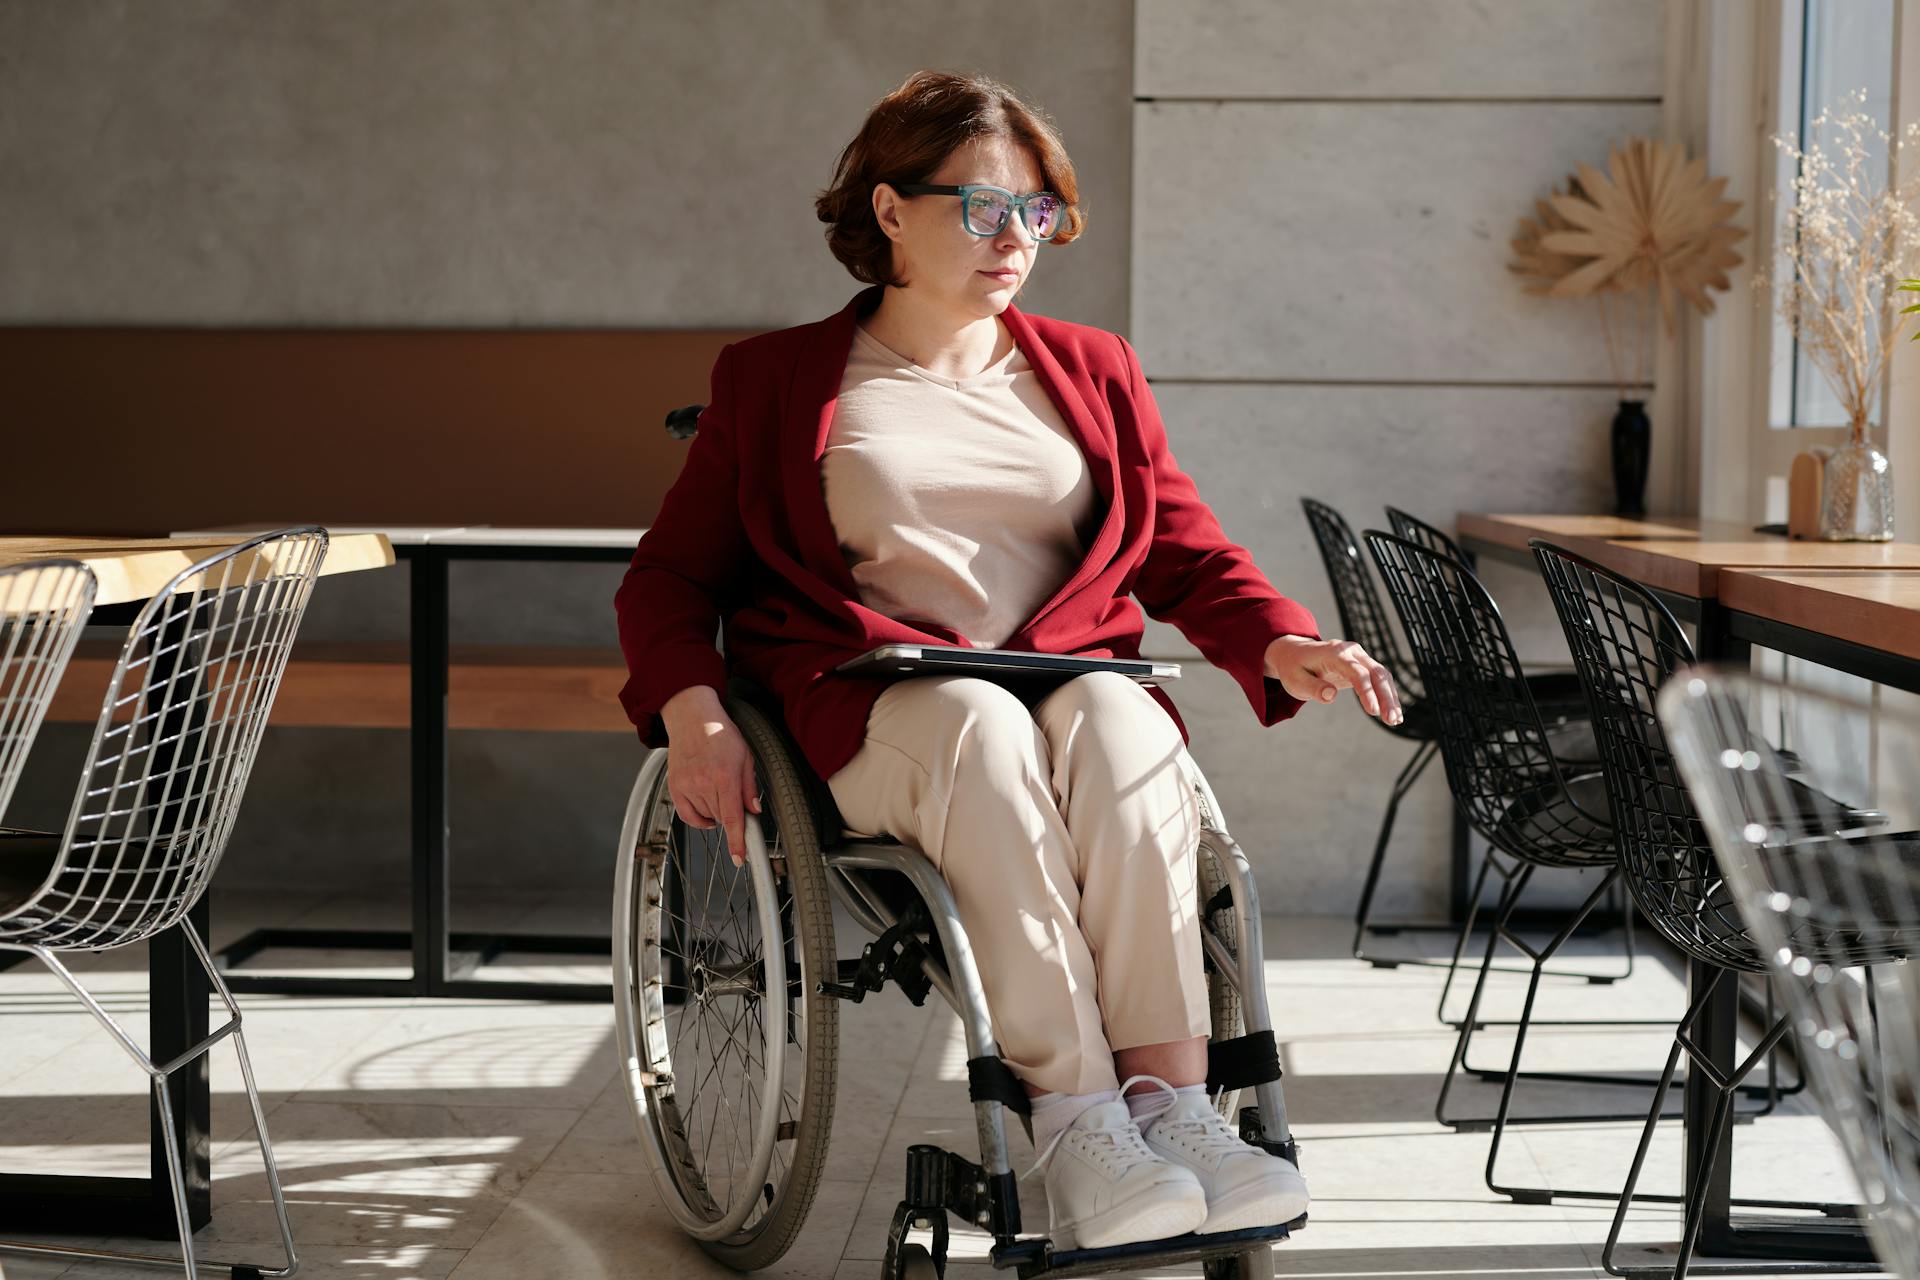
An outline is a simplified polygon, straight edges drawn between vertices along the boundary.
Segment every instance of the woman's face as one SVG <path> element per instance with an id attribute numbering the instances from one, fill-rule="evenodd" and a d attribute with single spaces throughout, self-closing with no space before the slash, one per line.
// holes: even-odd
<path id="1" fill-rule="evenodd" d="M 1011 213 L 1000 231 L 990 236 L 973 235 L 962 223 L 961 198 L 952 194 L 901 196 L 884 183 L 875 188 L 874 207 L 880 225 L 894 242 L 894 260 L 900 277 L 927 300 L 938 300 L 955 313 L 981 317 L 997 315 L 1012 301 L 1032 271 L 1039 244 L 1027 230 L 1018 213 Z M 993 184 L 1019 195 L 1042 190 L 1041 170 L 1030 152 L 1010 140 L 984 137 L 957 149 L 926 182 L 939 185 Z"/>

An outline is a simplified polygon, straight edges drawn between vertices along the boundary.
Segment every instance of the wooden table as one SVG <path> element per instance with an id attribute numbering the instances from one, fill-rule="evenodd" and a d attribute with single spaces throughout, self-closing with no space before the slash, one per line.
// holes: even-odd
<path id="1" fill-rule="evenodd" d="M 142 1233 L 155 1238 L 172 1238 L 176 1228 L 160 1114 L 156 1106 L 151 1119 L 149 1177 L 134 1179 L 0 1172 L 0 1220 L 37 1230 L 69 1230 L 91 1234 Z M 88 625 L 130 624 L 153 596 L 193 563 L 240 540 L 236 535 L 210 535 L 193 540 L 0 536 L 0 567 L 49 558 L 77 559 L 93 570 L 99 586 Z M 210 985 L 180 930 L 171 928 L 149 940 L 150 1054 L 159 1063 L 176 1057 L 208 1035 Z M 196 1228 L 210 1222 L 210 1093 L 207 1056 L 203 1055 L 169 1076 L 173 1120 L 186 1166 L 186 1189 L 191 1220 Z M 394 550 L 383 536 L 366 533 L 331 537 L 318 572 L 321 577 L 393 565 Z M 209 915 L 204 895 L 190 916 L 204 937 L 208 935 Z"/>
<path id="2" fill-rule="evenodd" d="M 1670 515 L 1633 519 L 1611 516 L 1459 513 L 1458 530 L 1464 549 L 1537 569 L 1528 538 L 1543 538 L 1650 587 L 1679 616 L 1696 624 L 1695 652 L 1701 660 L 1744 666 L 1755 643 L 1908 689 L 1920 688 L 1920 614 L 1908 614 L 1920 600 L 1920 546 L 1904 543 L 1855 543 L 1793 540 L 1736 523 Z M 1866 1237 L 1852 1224 L 1815 1219 L 1732 1219 L 1730 1204 L 1731 1127 L 1723 1138 L 1708 1187 L 1699 1251 L 1726 1256 L 1870 1260 Z M 1722 982 L 1700 1016 L 1700 1048 L 1718 1071 L 1731 1073 L 1737 1050 L 1738 985 Z M 1684 1107 L 1688 1178 L 1705 1157 L 1713 1101 L 1690 1072 Z M 1715 976 L 1710 965 L 1689 962 L 1689 990 L 1697 992 Z"/>
<path id="3" fill-rule="evenodd" d="M 98 582 L 95 608 L 146 601 L 192 563 L 239 540 L 237 533 L 211 533 L 190 538 L 95 538 L 18 535 L 0 536 L 0 568 L 48 558 L 77 559 L 92 569 Z M 383 535 L 372 533 L 333 534 L 318 574 L 322 576 L 389 566 L 396 562 L 392 546 Z"/>
<path id="4" fill-rule="evenodd" d="M 1726 613 L 1729 632 L 1737 639 L 1920 694 L 1920 570 L 1788 569 L 1729 569 L 1720 575 L 1719 601 Z"/>
<path id="5" fill-rule="evenodd" d="M 1534 536 L 1553 542 L 1683 602 L 1717 600 L 1721 572 L 1735 567 L 1786 570 L 1862 569 L 1879 570 L 1920 569 L 1920 545 L 1894 542 L 1883 543 L 1803 541 L 1754 532 L 1743 524 L 1686 517 L 1657 517 L 1639 520 L 1608 516 L 1530 515 L 1460 513 L 1458 527 L 1461 542 L 1476 552 L 1534 567 L 1535 563 L 1526 541 Z"/>
<path id="6" fill-rule="evenodd" d="M 449 567 L 453 560 L 628 563 L 644 528 L 386 526 L 328 526 L 380 533 L 410 566 L 409 654 L 411 757 L 411 930 L 404 932 L 362 929 L 281 928 L 257 930 L 216 953 L 228 983 L 236 991 L 258 993 L 610 1001 L 611 987 L 600 983 L 486 979 L 475 975 L 490 960 L 506 952 L 606 956 L 611 944 L 608 936 L 453 931 L 451 917 L 451 865 L 448 796 L 449 677 L 451 669 Z M 282 947 L 411 952 L 413 972 L 407 977 L 350 977 L 249 973 L 239 966 L 261 951 Z M 265 526 L 235 526 L 177 533 L 176 538 L 230 537 Z"/>

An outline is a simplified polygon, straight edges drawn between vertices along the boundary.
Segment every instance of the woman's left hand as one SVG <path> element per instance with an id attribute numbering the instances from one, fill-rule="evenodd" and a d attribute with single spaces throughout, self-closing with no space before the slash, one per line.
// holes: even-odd
<path id="1" fill-rule="evenodd" d="M 1341 688 L 1351 688 L 1365 711 L 1389 725 L 1399 725 L 1404 715 L 1388 671 L 1355 643 L 1342 640 L 1317 640 L 1301 636 L 1281 636 L 1272 641 L 1264 655 L 1265 674 L 1280 681 L 1289 694 L 1306 702 L 1332 702 Z"/>

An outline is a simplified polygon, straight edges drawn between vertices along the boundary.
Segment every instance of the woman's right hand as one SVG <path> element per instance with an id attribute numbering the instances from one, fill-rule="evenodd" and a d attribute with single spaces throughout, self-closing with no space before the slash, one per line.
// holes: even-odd
<path id="1" fill-rule="evenodd" d="M 734 866 L 743 866 L 746 855 L 744 813 L 761 813 L 753 756 L 742 734 L 725 711 L 714 688 L 698 684 L 676 694 L 663 705 L 661 713 L 668 737 L 668 785 L 678 816 L 690 826 L 701 829 L 722 828 Z"/>

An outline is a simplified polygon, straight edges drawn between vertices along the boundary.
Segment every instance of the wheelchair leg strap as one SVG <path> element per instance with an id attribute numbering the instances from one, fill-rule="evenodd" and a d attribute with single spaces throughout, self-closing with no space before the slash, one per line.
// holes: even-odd
<path id="1" fill-rule="evenodd" d="M 1274 1031 L 1269 1029 L 1225 1040 L 1210 1041 L 1208 1045 L 1207 1087 L 1210 1092 L 1250 1087 L 1282 1079 Z"/>
<path id="2" fill-rule="evenodd" d="M 1031 1115 L 1031 1102 L 1023 1084 L 1002 1059 L 996 1056 L 983 1056 L 967 1060 L 969 1096 L 973 1102 L 996 1101 L 1021 1115 Z"/>

